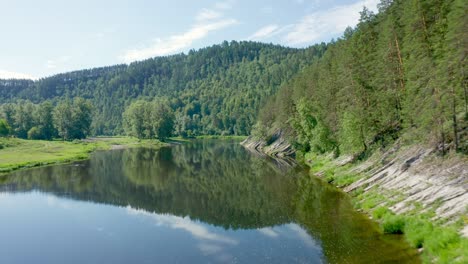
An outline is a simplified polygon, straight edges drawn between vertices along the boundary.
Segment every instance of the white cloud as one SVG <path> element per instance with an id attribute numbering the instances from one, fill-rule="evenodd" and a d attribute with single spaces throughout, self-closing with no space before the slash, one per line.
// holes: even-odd
<path id="1" fill-rule="evenodd" d="M 274 238 L 278 237 L 278 233 L 276 232 L 271 228 L 260 228 L 262 229 L 258 229 L 258 232 L 262 233 L 262 234 L 272 238 Z"/>
<path id="2" fill-rule="evenodd" d="M 210 32 L 219 30 L 238 23 L 236 19 L 227 19 L 218 21 L 210 23 L 196 25 L 186 32 L 178 35 L 174 35 L 164 39 L 156 39 L 154 43 L 151 47 L 146 48 L 129 50 L 124 55 L 120 56 L 120 59 L 128 63 L 133 61 L 140 60 L 156 56 L 161 56 L 173 54 L 191 46 L 194 41 L 201 39 L 207 36 Z"/>
<path id="3" fill-rule="evenodd" d="M 353 4 L 338 6 L 328 10 L 315 12 L 304 17 L 298 23 L 294 25 L 292 30 L 283 38 L 285 42 L 290 45 L 297 45 L 309 43 L 316 41 L 319 41 L 328 36 L 340 34 L 349 26 L 354 26 L 358 23 L 359 17 L 359 12 L 362 11 L 363 6 L 368 7 L 371 11 L 376 11 L 379 0 L 362 0 Z"/>
<path id="4" fill-rule="evenodd" d="M 205 241 L 216 242 L 225 244 L 236 245 L 238 244 L 238 241 L 230 238 L 210 231 L 203 225 L 193 221 L 187 217 L 183 217 L 185 218 L 169 215 L 161 215 L 150 213 L 146 211 L 132 208 L 128 205 L 127 210 L 128 214 L 133 215 L 137 215 L 150 217 L 154 220 L 156 225 L 161 226 L 168 226 L 174 229 L 180 229 L 184 230 L 188 232 L 194 237 L 200 240 Z"/>
<path id="5" fill-rule="evenodd" d="M 67 202 L 67 201 L 62 199 L 58 199 L 54 196 L 50 196 L 48 195 L 46 199 L 47 203 L 47 205 L 51 207 L 55 207 L 63 209 L 67 209 L 67 210 L 72 208 L 71 203 Z"/>
<path id="6" fill-rule="evenodd" d="M 118 58 L 127 63 L 152 57 L 168 55 L 179 52 L 191 46 L 194 41 L 202 39 L 212 32 L 220 30 L 240 23 L 235 19 L 229 18 L 225 18 L 222 10 L 226 10 L 232 8 L 234 1 L 228 1 L 215 3 L 215 9 L 202 9 L 195 17 L 195 24 L 187 31 L 180 34 L 176 34 L 165 38 L 156 38 L 151 46 L 128 50 Z"/>
<path id="7" fill-rule="evenodd" d="M 282 31 L 279 26 L 275 24 L 271 24 L 261 28 L 249 37 L 247 38 L 250 40 L 261 40 L 266 39 L 278 34 Z"/>
<path id="8" fill-rule="evenodd" d="M 223 14 L 222 13 L 211 9 L 205 9 L 207 8 L 203 9 L 202 10 L 196 17 L 196 20 L 199 21 L 204 21 L 216 19 L 220 18 Z"/>
<path id="9" fill-rule="evenodd" d="M 38 78 L 34 76 L 28 74 L 15 72 L 3 70 L 0 69 L 0 79 L 28 79 L 35 80 Z"/>
<path id="10" fill-rule="evenodd" d="M 285 226 L 290 229 L 290 230 L 295 232 L 298 238 L 304 242 L 307 245 L 318 250 L 322 250 L 320 246 L 303 228 L 296 224 L 289 224 Z"/>

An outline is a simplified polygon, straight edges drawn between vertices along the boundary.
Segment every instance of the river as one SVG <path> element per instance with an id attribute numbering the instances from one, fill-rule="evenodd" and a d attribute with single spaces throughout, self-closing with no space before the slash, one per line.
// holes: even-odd
<path id="1" fill-rule="evenodd" d="M 274 161 L 251 154 L 235 141 L 200 140 L 157 150 L 141 148 L 95 152 L 89 160 L 69 164 L 22 170 L 0 177 L 0 263 L 237 263 L 419 263 L 417 252 L 409 247 L 399 235 L 383 235 L 376 224 L 354 210 L 348 197 L 337 189 L 309 175 L 305 169 L 298 166 L 290 168 Z"/>

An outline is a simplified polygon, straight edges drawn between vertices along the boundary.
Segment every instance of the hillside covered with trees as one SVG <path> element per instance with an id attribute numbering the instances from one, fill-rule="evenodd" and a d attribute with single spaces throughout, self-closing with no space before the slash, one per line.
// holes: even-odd
<path id="1" fill-rule="evenodd" d="M 90 135 L 120 135 L 124 133 L 122 113 L 137 99 L 152 101 L 155 97 L 168 102 L 173 112 L 176 131 L 179 135 L 223 134 L 232 135 L 247 135 L 256 119 L 258 110 L 270 96 L 302 69 L 321 56 L 326 49 L 326 44 L 321 44 L 305 49 L 295 49 L 269 44 L 232 41 L 184 54 L 155 58 L 126 65 L 119 65 L 60 74 L 36 81 L 22 80 L 0 80 L 0 104 L 6 105 L 24 100 L 37 104 L 48 101 L 54 106 L 77 97 L 88 99 L 93 108 Z M 21 121 L 11 119 L 9 124 L 15 132 L 23 125 Z M 6 118 L 4 109 L 2 118 Z M 15 133 L 19 137 L 26 136 Z"/>
<path id="2" fill-rule="evenodd" d="M 315 61 L 278 92 L 261 111 L 253 133 L 258 138 L 268 139 L 277 129 L 283 129 L 299 151 L 322 153 L 328 152 L 366 155 L 372 149 L 388 146 L 396 140 L 401 138 L 405 143 L 429 143 L 443 153 L 450 149 L 468 152 L 468 112 L 466 67 L 468 47 L 468 30 L 467 1 L 457 0 L 441 1 L 437 0 L 419 1 L 383 0 L 379 5 L 379 13 L 375 14 L 366 9 L 362 10 L 360 21 L 356 28 L 348 28 L 341 39 L 331 43 L 322 58 Z"/>

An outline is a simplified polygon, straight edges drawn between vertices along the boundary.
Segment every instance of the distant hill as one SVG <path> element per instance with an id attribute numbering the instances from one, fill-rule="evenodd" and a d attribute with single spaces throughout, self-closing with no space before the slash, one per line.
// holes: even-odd
<path id="1" fill-rule="evenodd" d="M 55 75 L 35 81 L 25 80 L 0 80 L 0 104 L 22 100 L 29 100 L 35 103 L 51 100 L 55 104 L 62 100 L 79 97 L 91 100 L 94 107 L 92 129 L 93 135 L 111 135 L 122 134 L 122 114 L 126 107 L 137 98 L 150 100 L 155 97 L 167 97 L 176 113 L 176 122 L 183 122 L 184 128 L 192 134 L 224 134 L 247 135 L 256 119 L 258 110 L 269 96 L 273 95 L 282 85 L 324 53 L 326 49 L 325 43 L 305 49 L 286 48 L 282 46 L 252 42 L 240 42 L 232 41 L 183 54 L 154 58 L 126 65 L 121 65 L 77 71 Z"/>

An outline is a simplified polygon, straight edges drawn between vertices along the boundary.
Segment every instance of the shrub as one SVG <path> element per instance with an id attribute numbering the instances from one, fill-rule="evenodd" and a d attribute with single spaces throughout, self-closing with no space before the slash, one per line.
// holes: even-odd
<path id="1" fill-rule="evenodd" d="M 444 228 L 438 227 L 440 228 L 435 228 L 430 234 L 430 235 L 426 237 L 424 242 L 424 246 L 429 252 L 434 253 L 435 253 L 444 249 L 447 249 L 450 244 L 458 243 L 460 239 L 460 238 L 456 230 L 451 228 Z"/>
<path id="2" fill-rule="evenodd" d="M 384 233 L 393 234 L 403 234 L 405 226 L 405 219 L 403 216 L 397 215 L 388 215 L 388 214 L 383 218 L 383 222 L 382 225 Z"/>
<path id="3" fill-rule="evenodd" d="M 381 206 L 374 210 L 372 214 L 374 219 L 382 219 L 384 216 L 392 214 L 390 210 L 388 208 Z"/>
<path id="4" fill-rule="evenodd" d="M 409 218 L 406 223 L 404 232 L 407 239 L 411 246 L 418 248 L 420 248 L 424 246 L 426 238 L 430 236 L 433 230 L 433 225 L 427 220 L 425 220 L 417 218 Z"/>
<path id="5" fill-rule="evenodd" d="M 34 140 L 41 139 L 41 135 L 42 136 L 40 131 L 38 127 L 32 127 L 27 133 L 27 135 L 28 139 L 32 139 Z"/>

